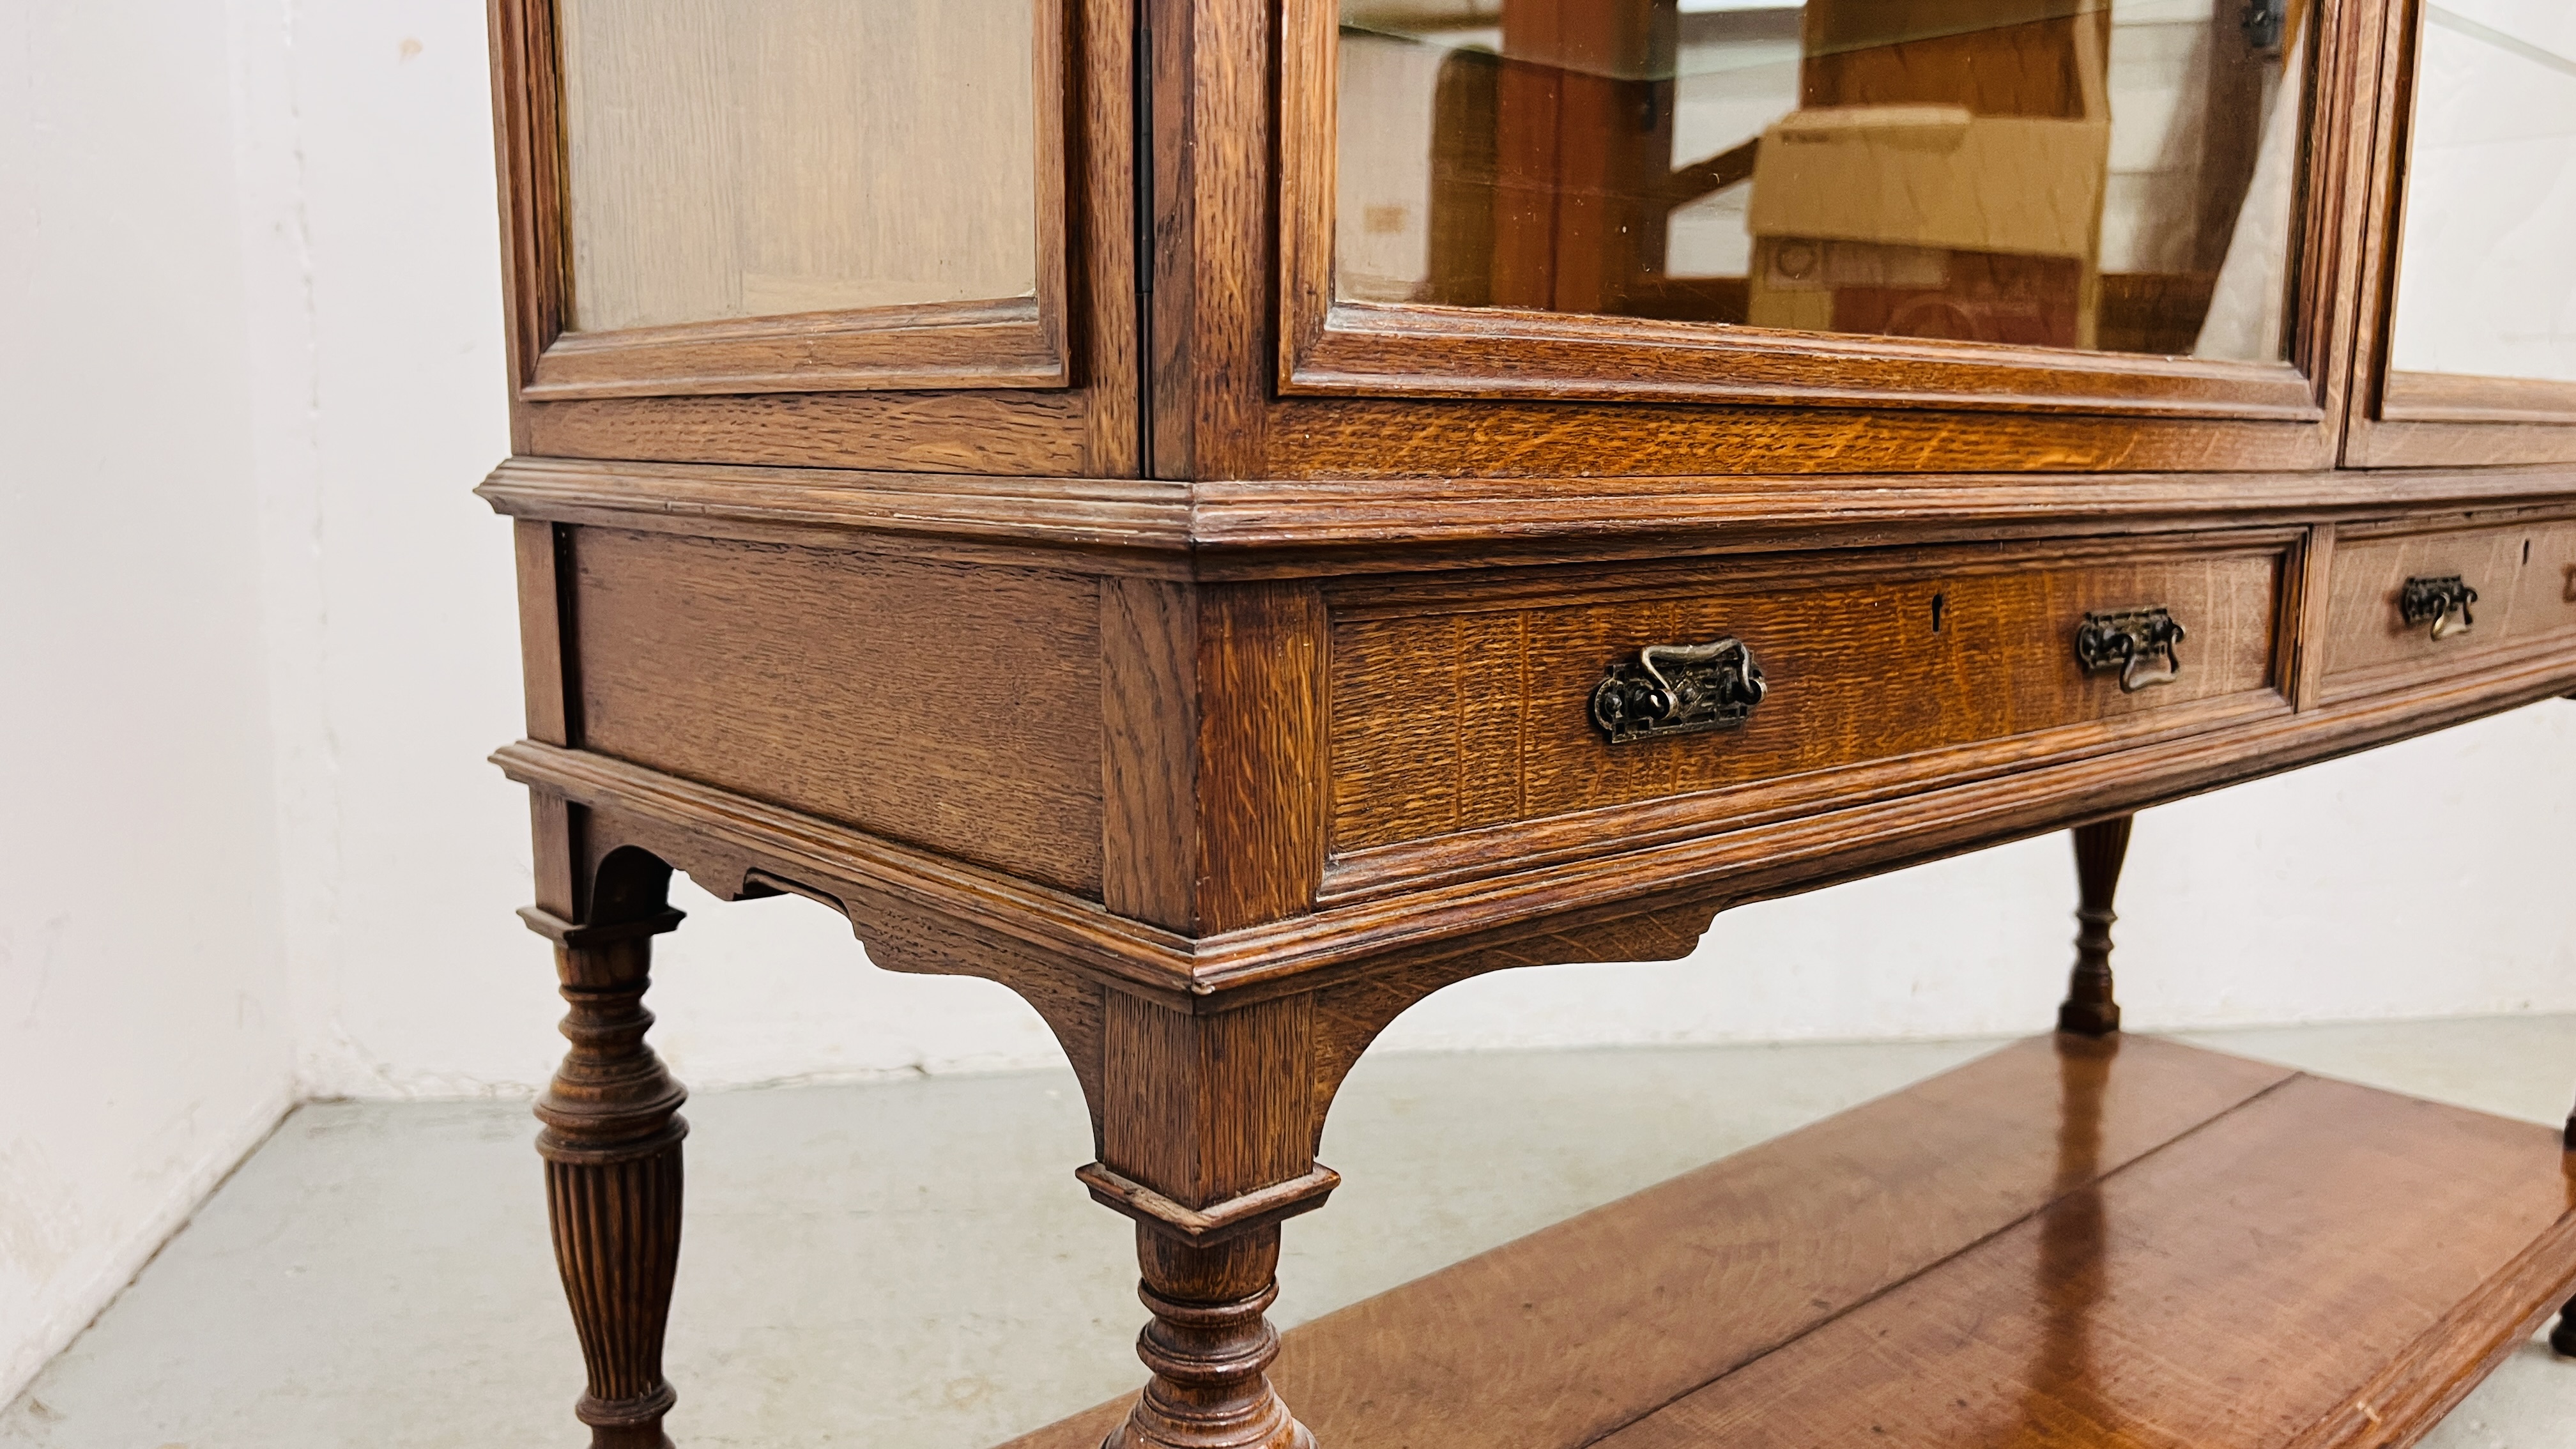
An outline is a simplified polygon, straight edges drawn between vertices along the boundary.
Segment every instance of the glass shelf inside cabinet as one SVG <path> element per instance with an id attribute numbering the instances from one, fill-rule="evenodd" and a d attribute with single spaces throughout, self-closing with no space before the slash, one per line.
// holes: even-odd
<path id="1" fill-rule="evenodd" d="M 557 0 L 574 328 L 592 331 L 853 309 L 1028 297 L 1037 289 L 1035 0 Z"/>
<path id="2" fill-rule="evenodd" d="M 1336 294 L 1339 300 L 1621 315 L 1827 332 L 2260 361 L 2280 360 L 2300 156 L 2306 0 L 1386 0 L 1341 0 Z"/>
<path id="3" fill-rule="evenodd" d="M 2422 8 L 2390 362 L 2394 371 L 2576 384 L 2576 7 L 2565 0 L 2430 0 Z"/>

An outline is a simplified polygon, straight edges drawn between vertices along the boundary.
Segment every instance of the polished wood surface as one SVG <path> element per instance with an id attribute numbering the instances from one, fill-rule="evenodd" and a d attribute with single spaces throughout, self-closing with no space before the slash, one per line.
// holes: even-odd
<path id="1" fill-rule="evenodd" d="M 2149 1038 L 2036 1038 L 1288 1331 L 1272 1377 L 1321 1442 L 1435 1449 L 1571 1449 L 1580 1445 L 1794 1444 L 2183 1446 L 2402 1445 L 2556 1309 L 2576 1271 L 2576 1215 L 2553 1133 Z M 1124 1405 L 1107 1405 L 1017 1440 L 1008 1449 L 1090 1449 Z"/>
<path id="2" fill-rule="evenodd" d="M 522 912 L 531 926 L 554 941 L 562 995 L 570 1008 L 560 1027 L 571 1047 L 537 1106 L 552 1241 L 588 1371 L 588 1389 L 574 1409 L 600 1449 L 667 1449 L 661 1424 L 677 1396 L 661 1372 L 664 1332 L 676 1276 L 682 1225 L 682 1142 L 688 1126 L 676 1111 L 686 1096 L 644 1039 L 654 1019 L 641 1003 L 649 985 L 651 937 L 677 927 L 680 914 L 661 905 L 668 868 L 630 857 L 609 884 L 623 899 L 605 903 L 592 923 L 578 926 L 541 906 Z"/>
<path id="3" fill-rule="evenodd" d="M 1036 293 L 588 332 L 575 329 L 556 3 L 491 0 L 514 454 L 481 489 L 514 522 L 527 734 L 494 757 L 530 793 L 537 928 L 562 946 L 573 1048 L 547 1118 L 558 1257 L 591 1365 L 596 1443 L 653 1446 L 668 1397 L 656 1362 L 679 1218 L 676 1093 L 644 1044 L 644 946 L 674 869 L 724 901 L 793 893 L 843 914 L 877 966 L 1000 981 L 1047 1021 L 1082 1087 L 1095 1141 L 1080 1187 L 1137 1223 L 1149 1389 L 1111 1415 L 1127 1444 L 1219 1449 L 1381 1442 L 1381 1422 L 1652 1434 L 1770 1404 L 1863 1439 L 1837 1407 L 1895 1403 L 1844 1325 L 1870 1317 L 1921 1363 L 1968 1364 L 2019 1397 L 1972 1396 L 1938 1431 L 2033 1435 L 2136 1412 L 2137 1381 L 2060 1372 L 2126 1335 L 2190 1340 L 2190 1325 L 2122 1293 L 2122 1223 L 2161 1224 L 2176 1295 L 2236 1249 L 2172 1225 L 2153 1164 L 2200 1161 L 2194 1190 L 2279 1228 L 2244 1309 L 2339 1341 L 2295 1361 L 2257 1345 L 2225 1381 L 2278 1427 L 2355 1369 L 2382 1424 L 2418 1427 L 2472 1379 L 2564 1260 L 2479 1264 L 2560 1181 L 2555 1159 L 2489 1157 L 2483 1127 L 2425 1140 L 2417 1115 L 2291 1083 L 2128 1149 L 2121 1084 L 2142 1068 L 2174 1106 L 2236 1070 L 2114 1035 L 2107 962 L 2116 823 L 2141 808 L 2576 692 L 2576 464 L 2528 390 L 2452 379 L 2413 401 L 2387 371 L 2387 312 L 2414 0 L 2317 0 L 2286 17 L 2309 77 L 2283 106 L 2303 114 L 2283 361 L 2254 363 L 1722 325 L 1752 293 L 1679 297 L 1681 319 L 1343 300 L 1333 289 L 1336 28 L 1331 0 L 1062 0 L 1031 35 L 1040 249 Z M 2066 1021 L 2101 1044 L 2021 1057 L 2034 1113 L 2113 1060 L 2099 1141 L 1993 1107 L 1853 1136 L 1847 1161 L 1789 1155 L 1709 1200 L 1773 1256 L 1702 1266 L 1719 1277 L 1832 1254 L 1872 1171 L 1894 1172 L 1905 1252 L 1846 1264 L 1824 1302 L 1738 1293 L 1656 1334 L 1500 1311 L 1371 1339 L 1345 1378 L 1455 1356 L 1358 1408 L 1293 1350 L 1265 1374 L 1279 1224 L 1325 1204 L 1339 1178 L 1314 1156 L 1340 1081 L 1395 1017 L 1447 985 L 1504 968 L 1686 957 L 1726 908 L 2077 826 L 2083 929 Z M 1584 720 L 1593 682 L 1644 647 L 1732 635 L 1759 653 L 1771 692 L 1742 731 L 1612 745 Z M 2394 1152 L 2386 1181 L 2443 1165 L 2505 1206 L 2427 1257 L 2474 1275 L 2429 1286 L 2389 1261 L 2421 1226 L 2353 1166 Z M 2129 694 L 2074 655 L 2084 613 L 2162 605 L 2186 626 L 2176 680 Z M 2478 625 L 2437 641 L 2391 625 L 2406 579 L 2434 567 L 2477 577 Z M 1707 1237 L 1672 1217 L 1642 1224 L 1595 1280 L 1627 1283 Z M 2271 1163 L 2193 1153 L 2272 1123 L 2335 1201 L 2304 1199 Z M 2163 274 L 2101 290 L 2099 325 L 2200 296 Z M 1562 1362 L 1607 1388 L 1522 1399 L 1484 1368 Z M 1794 1340 L 1842 1394 L 1820 1403 L 1742 1355 Z M 1828 100 L 1904 84 L 1837 52 L 1810 57 Z M 2027 13 L 2033 47 L 2084 58 L 2082 5 Z M 1993 1314 L 2005 1357 L 1939 1336 L 1958 1307 Z M 1618 289 L 1556 256 L 1550 298 Z M 2204 136 L 2203 161 L 2233 176 L 2256 160 Z M 1712 186 L 1760 164 L 1741 155 L 1687 179 Z M 2120 1358 L 2160 1374 L 2164 1343 Z"/>
<path id="4" fill-rule="evenodd" d="M 2071 971 L 2068 996 L 2058 1012 L 2059 1031 L 2100 1038 L 2118 1031 L 2121 1018 L 2110 960 L 2113 944 L 2111 929 L 2117 919 L 2113 904 L 2135 817 L 2123 815 L 2077 827 L 2072 833 L 2079 885 L 2077 959 Z"/>
<path id="5" fill-rule="evenodd" d="M 2547 1131 L 2304 1077 L 2026 1222 L 1788 1347 L 1600 1442 L 1609 1447 L 1844 1442 L 2154 1445 L 2208 1449 L 2404 1443 L 2551 1314 L 2576 1272 L 2576 1230 L 2565 1182 L 2529 1166 L 2556 1154 Z"/>
<path id="6" fill-rule="evenodd" d="M 2191 542 L 2054 544 L 2045 556 L 1990 550 L 1731 563 L 1719 568 L 1456 579 L 1337 592 L 1333 636 L 1334 847 L 1343 852 L 1464 830 L 1798 776 L 1818 795 L 1835 789 L 1831 771 L 2012 737 L 2034 750 L 2052 731 L 2218 702 L 2278 702 L 2275 631 L 2291 539 L 2277 536 Z M 1776 683 L 1741 731 L 1605 747 L 1586 710 L 1603 669 L 1645 645 L 1694 643 L 1740 637 Z M 2167 606 L 2190 630 L 2179 679 L 2132 693 L 2078 666 L 2070 642 L 2087 612 Z"/>
<path id="7" fill-rule="evenodd" d="M 2576 520 L 2545 515 L 2487 527 L 2444 527 L 2397 531 L 2367 526 L 2340 530 L 2335 550 L 2324 650 L 2324 697 L 2337 698 L 2468 667 L 2482 657 L 2576 634 Z M 2428 624 L 2407 622 L 2398 605 L 2408 579 L 2456 575 L 2477 591 L 2473 627 L 2435 639 Z"/>
<path id="8" fill-rule="evenodd" d="M 2387 0 L 2375 17 L 2388 58 L 2375 79 L 2372 173 L 2385 179 L 2370 199 L 2357 245 L 2368 282 L 2359 296 L 2358 386 L 2342 452 L 2346 466 L 2382 468 L 2487 464 L 2576 463 L 2576 385 L 2500 378 L 2453 378 L 2398 371 L 2394 334 L 2394 299 L 2400 280 L 2400 243 L 2407 208 L 2406 163 L 2415 137 L 2414 106 L 2422 35 L 2431 0 Z"/>
<path id="9" fill-rule="evenodd" d="M 1125 472 L 1136 467 L 1140 391 L 1134 180 L 1126 163 L 1136 130 L 1128 72 L 1135 25 L 1118 0 L 1039 0 L 1030 17 L 1034 165 L 1028 201 L 1036 245 L 1034 294 L 868 307 L 864 296 L 838 310 L 589 332 L 576 330 L 560 34 L 553 0 L 489 0 L 504 251 L 509 265 L 513 447 L 520 454 L 1003 471 Z"/>
<path id="10" fill-rule="evenodd" d="M 931 562 L 600 529 L 575 529 L 570 542 L 572 646 L 581 663 L 579 730 L 587 748 L 760 798 L 792 801 L 827 818 L 1096 897 L 1101 885 L 1101 693 L 1097 595 L 1090 579 L 1034 570 L 967 569 Z"/>
<path id="11" fill-rule="evenodd" d="M 2343 408 L 2352 292 L 2360 283 L 2356 237 L 2372 152 L 2367 108 L 2325 107 L 2310 113 L 2303 179 L 2311 204 L 2294 238 L 2291 362 L 2231 363 L 2172 357 L 2124 359 L 2066 349 L 1932 344 L 1660 321 L 1337 301 L 1331 288 L 1335 185 L 1334 0 L 1285 0 L 1279 65 L 1278 249 L 1281 284 L 1275 355 L 1200 353 L 1193 372 L 1215 369 L 1235 393 L 1222 435 L 1197 439 L 1195 468 L 1213 476 L 1380 477 L 1449 470 L 1411 461 L 1416 446 L 1456 456 L 1506 448 L 1514 471 L 1661 474 L 2315 466 L 2336 456 Z M 2318 95 L 2347 94 L 2379 73 L 2383 35 L 2369 4 L 2317 6 L 2312 45 Z M 1256 173 L 1231 194 L 1247 215 L 1220 243 L 1256 273 L 1273 240 L 1249 207 L 1260 192 Z M 1261 67 L 1265 57 L 1233 48 L 1195 53 L 1201 85 L 1236 86 L 1234 67 Z M 1546 448 L 1571 428 L 1617 451 L 1582 463 Z M 1230 0 L 1200 25 L 1253 26 L 1270 0 Z M 1514 404 L 1525 397 L 1623 404 L 1581 412 Z M 1276 370 L 1278 397 L 1263 397 L 1263 363 Z M 1438 407 L 1430 398 L 1506 399 Z M 1673 402 L 1754 406 L 1673 408 Z M 1958 409 L 2006 412 L 1970 419 Z"/>

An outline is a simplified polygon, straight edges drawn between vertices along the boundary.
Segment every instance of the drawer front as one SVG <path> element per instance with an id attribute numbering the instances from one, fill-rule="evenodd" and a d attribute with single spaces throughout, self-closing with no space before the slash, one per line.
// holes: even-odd
<path id="1" fill-rule="evenodd" d="M 2546 648 L 2557 638 L 2576 646 L 2576 520 L 2560 519 L 2474 527 L 2350 530 L 2337 542 L 2329 565 L 2321 698 L 2328 701 L 2406 685 L 2516 648 Z M 2442 637 L 2427 612 L 2443 580 L 2457 578 L 2476 593 L 2466 628 L 2456 613 L 2441 621 Z M 2419 604 L 2411 621 L 2407 609 L 2410 581 Z"/>
<path id="2" fill-rule="evenodd" d="M 1335 596 L 1331 672 L 1332 823 L 1335 854 L 1705 792 L 1712 819 L 1865 789 L 1894 789 L 2125 737 L 2288 708 L 2277 687 L 2275 629 L 2292 536 L 2277 534 L 2002 552 L 1987 550 L 1717 564 L 1557 583 L 1554 591 L 1502 580 Z M 1645 646 L 1699 644 L 1730 637 L 1743 641 L 1764 673 L 1768 691 L 1739 728 L 1611 743 L 1588 707 L 1609 666 L 1634 663 Z M 2166 608 L 2187 631 L 2173 682 L 2124 692 L 2117 670 L 2087 672 L 2075 642 L 2088 613 Z"/>

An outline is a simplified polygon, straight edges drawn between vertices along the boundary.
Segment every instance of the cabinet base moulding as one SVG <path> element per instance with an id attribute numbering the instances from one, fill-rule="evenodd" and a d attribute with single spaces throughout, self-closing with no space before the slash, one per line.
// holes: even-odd
<path id="1" fill-rule="evenodd" d="M 2390 1449 L 2409 1444 L 2556 1313 L 2576 1282 L 2576 1187 L 2557 1132 L 2146 1037 L 2034 1038 L 1288 1331 L 1270 1378 L 1323 1449 L 1666 1449 L 1670 1446 L 2120 1446 L 2125 1449 Z M 1129 1410 L 1121 1400 L 1012 1441 L 1005 1449 L 1095 1449 Z"/>

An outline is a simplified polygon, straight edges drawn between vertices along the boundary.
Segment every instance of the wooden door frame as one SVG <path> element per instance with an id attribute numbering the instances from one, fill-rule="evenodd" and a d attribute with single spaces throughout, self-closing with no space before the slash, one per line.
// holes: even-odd
<path id="1" fill-rule="evenodd" d="M 1038 282 L 1033 297 L 848 310 L 587 333 L 566 329 L 571 307 L 556 9 L 553 0 L 490 0 L 496 146 L 500 161 L 514 452 L 555 456 L 1114 476 L 1135 471 L 1138 324 L 1132 223 L 1131 10 L 1125 0 L 1036 0 Z"/>
<path id="2" fill-rule="evenodd" d="M 2361 214 L 2372 156 L 2369 108 L 2321 105 L 2319 98 L 2369 92 L 2387 0 L 2323 0 L 2312 15 L 2307 185 L 2294 264 L 2293 361 L 2274 367 L 2080 354 L 1823 337 L 1634 319 L 1330 302 L 1333 19 L 1327 0 L 1149 0 L 1154 11 L 1157 221 L 1156 473 L 1230 479 L 2212 470 L 2295 471 L 2334 466 L 2347 390 Z"/>
<path id="3" fill-rule="evenodd" d="M 2364 277 L 2343 462 L 2348 467 L 2409 468 L 2576 462 L 2576 383 L 2395 371 L 2393 361 L 2395 296 L 2400 277 L 2408 165 L 2425 0 L 2387 0 L 2382 6 L 2382 63 L 2374 108 L 2378 119 L 2371 141 L 2374 185 L 2368 200 L 2362 254 Z"/>

